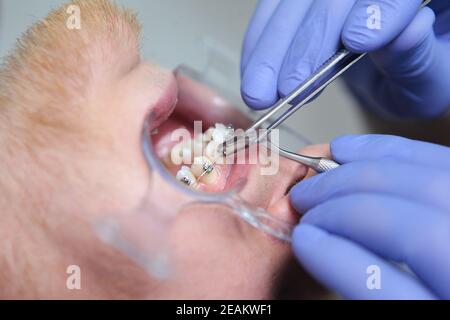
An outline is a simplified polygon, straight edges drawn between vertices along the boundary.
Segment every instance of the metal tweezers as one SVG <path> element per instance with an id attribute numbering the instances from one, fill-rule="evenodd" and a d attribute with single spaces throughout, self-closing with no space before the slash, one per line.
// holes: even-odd
<path id="1" fill-rule="evenodd" d="M 367 55 L 367 53 L 353 53 L 345 49 L 341 49 L 322 65 L 322 66 L 285 98 L 281 99 L 264 115 L 255 122 L 251 127 L 246 130 L 240 138 L 234 137 L 228 140 L 219 146 L 219 150 L 226 156 L 237 152 L 248 147 L 249 145 L 260 142 L 268 136 L 272 130 L 278 127 L 302 107 L 313 100 L 313 98 L 321 92 L 351 67 Z M 279 150 L 280 155 L 305 165 L 319 173 L 325 172 L 340 167 L 338 163 L 332 160 L 324 158 L 315 158 L 297 154 L 272 145 Z M 269 121 L 277 115 L 279 116 L 265 128 L 263 128 L 263 124 Z M 432 1 L 427 0 L 422 3 L 422 8 Z M 257 134 L 258 129 L 264 129 Z"/>
<path id="2" fill-rule="evenodd" d="M 318 70 L 286 97 L 278 101 L 270 110 L 259 119 L 239 137 L 234 137 L 226 141 L 219 149 L 226 156 L 237 152 L 246 148 L 252 144 L 261 142 L 269 136 L 270 132 L 278 127 L 302 107 L 313 99 L 317 95 L 347 70 L 357 62 L 363 58 L 366 54 L 355 54 L 345 49 L 341 49 L 326 62 Z M 282 149 L 275 145 L 271 144 L 272 149 L 277 149 L 280 155 L 305 165 L 320 173 L 329 171 L 336 168 L 340 165 L 332 160 L 324 158 L 315 158 L 298 154 Z M 279 116 L 264 129 L 263 124 L 269 121 L 277 115 Z"/>

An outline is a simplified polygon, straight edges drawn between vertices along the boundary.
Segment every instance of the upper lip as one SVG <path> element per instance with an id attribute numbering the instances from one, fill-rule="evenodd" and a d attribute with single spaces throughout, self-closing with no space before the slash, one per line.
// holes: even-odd
<path id="1" fill-rule="evenodd" d="M 178 88 L 177 83 L 174 77 L 172 77 L 168 84 L 164 89 L 161 94 L 157 100 L 153 105 L 149 107 L 148 113 L 152 115 L 152 120 L 150 124 L 150 131 L 156 128 L 159 126 L 170 117 L 174 110 L 178 100 Z"/>

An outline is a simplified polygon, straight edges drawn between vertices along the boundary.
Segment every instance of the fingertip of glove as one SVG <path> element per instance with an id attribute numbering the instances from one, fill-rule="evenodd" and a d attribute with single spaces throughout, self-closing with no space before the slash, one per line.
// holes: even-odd
<path id="1" fill-rule="evenodd" d="M 260 88 L 251 84 L 249 85 L 243 85 L 241 88 L 241 94 L 242 98 L 247 105 L 252 109 L 257 110 L 261 110 L 266 109 L 273 105 L 278 99 L 277 94 L 270 94 L 269 91 L 265 91 L 262 84 Z"/>
<path id="2" fill-rule="evenodd" d="M 361 53 L 373 51 L 374 45 L 368 36 L 363 32 L 359 30 L 345 29 L 342 35 L 342 42 L 347 49 L 352 52 L 357 53 Z"/>
<path id="3" fill-rule="evenodd" d="M 349 147 L 350 149 L 357 139 L 363 139 L 364 136 L 352 135 L 346 135 L 336 138 L 330 142 L 330 150 L 333 157 L 333 159 L 337 160 L 342 157 L 340 155 L 345 156 Z"/>
<path id="4" fill-rule="evenodd" d="M 265 100 L 259 97 L 255 97 L 243 91 L 241 91 L 242 100 L 243 99 L 247 106 L 254 110 L 263 110 L 269 108 L 272 104 L 269 100 Z"/>
<path id="5" fill-rule="evenodd" d="M 293 187 L 292 188 L 289 193 L 291 205 L 292 205 L 294 209 L 298 212 L 302 212 L 303 209 L 301 205 L 303 202 L 303 201 L 302 197 L 304 188 L 303 187 L 304 182 L 303 184 L 298 184 Z"/>
<path id="6" fill-rule="evenodd" d="M 257 110 L 265 109 L 273 105 L 278 100 L 278 96 L 275 79 L 277 79 L 275 70 L 267 64 L 260 64 L 248 66 L 244 73 L 241 86 L 241 95 L 246 104 L 251 108 Z"/>
<path id="7" fill-rule="evenodd" d="M 279 77 L 278 90 L 279 94 L 283 97 L 285 97 L 291 93 L 301 84 L 313 73 L 312 66 L 308 63 L 300 63 L 294 68 L 292 68 L 292 62 L 289 68 L 285 66 L 281 72 Z"/>

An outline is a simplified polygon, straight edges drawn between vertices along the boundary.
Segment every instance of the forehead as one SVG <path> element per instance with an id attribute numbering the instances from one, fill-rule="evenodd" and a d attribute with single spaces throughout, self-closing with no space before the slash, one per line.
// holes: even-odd
<path id="1" fill-rule="evenodd" d="M 52 88 L 57 88 L 59 93 L 67 93 L 73 88 L 79 93 L 85 83 L 106 71 L 124 72 L 139 60 L 139 38 L 140 26 L 134 13 L 119 8 L 107 0 L 77 0 L 61 6 L 52 12 L 44 19 L 38 22 L 28 29 L 18 41 L 15 49 L 6 59 L 3 67 L 0 72 L 3 97 L 17 98 L 24 89 L 31 92 L 52 94 Z M 78 24 L 72 19 L 79 19 Z"/>

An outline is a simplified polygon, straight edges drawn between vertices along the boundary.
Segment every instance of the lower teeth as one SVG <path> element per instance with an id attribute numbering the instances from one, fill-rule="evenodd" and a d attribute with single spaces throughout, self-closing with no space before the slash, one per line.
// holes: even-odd
<path id="1" fill-rule="evenodd" d="M 191 171 L 189 167 L 185 166 L 181 166 L 183 167 L 177 172 L 176 179 L 188 186 L 191 187 L 195 187 L 197 184 L 197 180 L 196 178 Z"/>
<path id="2" fill-rule="evenodd" d="M 205 164 L 204 163 L 203 168 L 204 172 L 208 174 L 212 172 L 214 170 L 214 166 L 213 165 Z"/>

